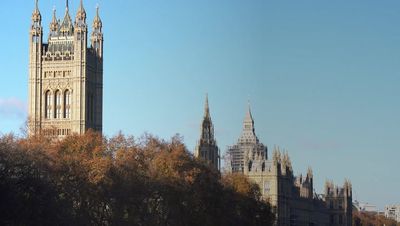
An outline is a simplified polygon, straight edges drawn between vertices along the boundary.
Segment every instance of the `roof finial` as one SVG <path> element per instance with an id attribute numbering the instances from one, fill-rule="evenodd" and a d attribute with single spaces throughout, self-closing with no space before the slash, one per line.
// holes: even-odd
<path id="1" fill-rule="evenodd" d="M 66 0 L 66 9 L 70 8 L 69 7 L 69 0 Z"/>
<path id="2" fill-rule="evenodd" d="M 37 11 L 38 9 L 38 0 L 35 1 L 35 7 Z"/>
<path id="3" fill-rule="evenodd" d="M 96 7 L 96 16 L 99 17 L 99 5 L 97 2 Z"/>

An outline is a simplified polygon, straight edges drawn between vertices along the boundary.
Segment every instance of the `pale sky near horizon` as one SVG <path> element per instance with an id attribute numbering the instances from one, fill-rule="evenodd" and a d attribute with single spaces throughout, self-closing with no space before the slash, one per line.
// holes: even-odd
<path id="1" fill-rule="evenodd" d="M 166 139 L 178 133 L 183 136 L 188 149 L 193 150 L 199 135 L 199 127 L 202 118 L 205 94 L 209 94 L 211 113 L 220 150 L 224 153 L 227 146 L 235 143 L 240 134 L 248 100 L 250 100 L 257 134 L 270 151 L 277 145 L 288 150 L 296 174 L 305 173 L 309 165 L 314 169 L 316 192 L 322 193 L 325 179 L 331 179 L 339 185 L 348 177 L 353 183 L 353 199 L 374 204 L 382 210 L 385 204 L 400 204 L 400 147 L 400 1 L 344 0 L 275 1 L 213 0 L 194 1 L 180 0 L 131 0 L 84 0 L 90 28 L 98 2 L 104 27 L 105 40 L 104 75 L 104 134 L 110 137 L 119 131 L 136 136 L 148 132 Z M 18 132 L 26 117 L 29 38 L 28 33 L 34 0 L 2 1 L 0 9 L 1 32 L 0 39 L 0 62 L 2 71 L 0 75 L 0 133 Z M 65 13 L 65 0 L 39 0 L 46 40 L 52 9 L 55 5 L 59 19 Z M 73 19 L 79 0 L 69 2 Z"/>

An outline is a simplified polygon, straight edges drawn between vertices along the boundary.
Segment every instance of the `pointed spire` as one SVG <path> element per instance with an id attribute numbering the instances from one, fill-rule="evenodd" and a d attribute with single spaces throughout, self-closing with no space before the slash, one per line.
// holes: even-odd
<path id="1" fill-rule="evenodd" d="M 249 121 L 253 122 L 253 118 L 251 112 L 251 107 L 249 99 L 248 101 L 248 110 L 246 114 L 245 121 Z"/>
<path id="2" fill-rule="evenodd" d="M 245 130 L 247 128 L 248 130 L 252 130 L 254 133 L 254 122 L 251 111 L 250 101 L 248 101 L 248 107 L 244 120 L 244 126 Z"/>
<path id="3" fill-rule="evenodd" d="M 255 133 L 254 122 L 251 112 L 250 102 L 248 102 L 248 107 L 243 123 L 243 127 L 242 136 L 239 138 L 240 142 L 246 142 L 244 143 L 252 142 L 250 143 L 258 142 L 258 139 Z"/>
<path id="4" fill-rule="evenodd" d="M 94 29 L 98 29 L 100 32 L 102 27 L 102 22 L 100 18 L 99 11 L 99 5 L 97 5 L 96 8 L 96 15 L 93 22 L 93 27 Z"/>
<path id="5" fill-rule="evenodd" d="M 41 21 L 41 16 L 38 3 L 38 0 L 35 0 L 35 8 L 32 14 L 32 21 L 35 23 L 40 23 Z"/>
<path id="6" fill-rule="evenodd" d="M 85 11 L 83 4 L 83 0 L 80 0 L 80 5 L 78 11 Z"/>
<path id="7" fill-rule="evenodd" d="M 58 22 L 56 14 L 56 9 L 54 6 L 53 11 L 53 13 L 52 20 L 50 24 L 50 36 L 55 35 L 55 34 L 58 30 L 59 25 Z"/>
<path id="8" fill-rule="evenodd" d="M 76 24 L 81 25 L 86 22 L 86 12 L 83 5 L 83 0 L 80 0 L 80 4 L 76 15 Z"/>
<path id="9" fill-rule="evenodd" d="M 73 35 L 73 30 L 74 30 L 71 18 L 69 14 L 69 4 L 68 0 L 66 0 L 66 9 L 65 13 L 64 18 L 60 26 L 60 33 L 63 35 L 68 36 Z"/>
<path id="10" fill-rule="evenodd" d="M 204 113 L 204 118 L 210 119 L 208 118 L 210 118 L 209 103 L 208 98 L 208 94 L 206 94 L 205 106 Z"/>

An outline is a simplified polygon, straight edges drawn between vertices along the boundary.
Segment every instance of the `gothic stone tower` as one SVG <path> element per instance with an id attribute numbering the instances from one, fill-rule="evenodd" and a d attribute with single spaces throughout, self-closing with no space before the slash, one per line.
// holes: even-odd
<path id="1" fill-rule="evenodd" d="M 99 16 L 98 8 L 93 23 L 91 37 L 88 41 L 88 30 L 86 22 L 86 12 L 81 1 L 73 24 L 69 12 L 68 0 L 67 0 L 65 13 L 62 21 L 58 20 L 54 9 L 47 43 L 43 43 L 43 35 L 42 18 L 38 6 L 37 0 L 32 16 L 32 23 L 30 31 L 30 53 L 29 76 L 29 135 L 42 134 L 48 136 L 62 137 L 73 133 L 82 134 L 89 129 L 102 132 L 103 66 L 103 43 L 102 22 Z M 90 41 L 90 47 L 87 46 Z"/>
<path id="2" fill-rule="evenodd" d="M 206 96 L 206 100 L 203 120 L 201 126 L 201 135 L 197 145 L 195 149 L 195 157 L 203 159 L 207 161 L 210 165 L 219 170 L 220 168 L 220 155 L 214 135 L 214 127 L 211 118 L 209 108 L 208 100 L 208 96 Z"/>
<path id="3" fill-rule="evenodd" d="M 247 112 L 243 122 L 243 128 L 242 133 L 236 144 L 228 148 L 226 157 L 226 161 L 228 165 L 228 171 L 232 172 L 236 172 L 243 173 L 246 168 L 249 167 L 248 163 L 251 164 L 253 163 L 248 160 L 258 159 L 256 160 L 262 160 L 267 159 L 267 147 L 262 144 L 257 137 L 255 132 L 254 121 L 251 112 L 250 104 L 249 104 Z"/>

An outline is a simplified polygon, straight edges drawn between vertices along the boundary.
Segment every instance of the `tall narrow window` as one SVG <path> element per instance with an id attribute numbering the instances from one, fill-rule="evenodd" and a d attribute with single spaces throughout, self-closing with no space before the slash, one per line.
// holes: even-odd
<path id="1" fill-rule="evenodd" d="M 50 119 L 51 117 L 51 92 L 49 91 L 48 90 L 45 94 L 45 117 L 46 119 Z"/>
<path id="2" fill-rule="evenodd" d="M 61 111 L 62 113 L 61 104 L 61 93 L 58 89 L 55 93 L 55 117 L 56 119 L 60 119 L 61 117 Z"/>
<path id="3" fill-rule="evenodd" d="M 64 118 L 69 119 L 71 116 L 71 93 L 68 89 L 66 92 L 65 90 L 64 97 Z"/>

